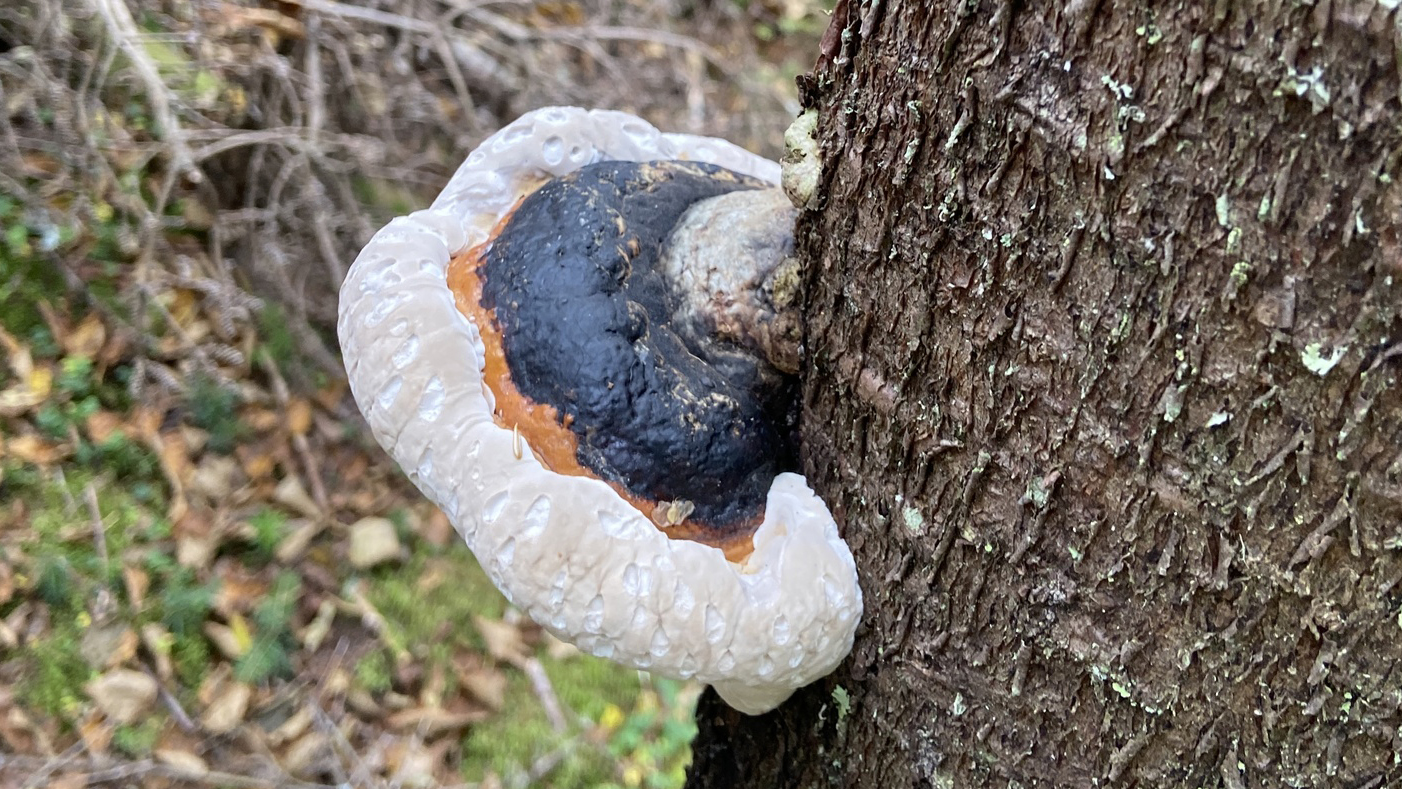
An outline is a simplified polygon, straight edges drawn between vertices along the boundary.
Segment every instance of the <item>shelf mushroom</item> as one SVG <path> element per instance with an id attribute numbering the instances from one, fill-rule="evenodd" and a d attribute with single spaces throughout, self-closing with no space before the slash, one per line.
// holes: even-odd
<path id="1" fill-rule="evenodd" d="M 777 188 L 780 166 L 719 139 L 664 133 L 625 113 L 556 107 L 532 111 L 488 138 L 466 160 L 430 208 L 393 220 L 373 237 L 353 265 L 342 288 L 338 330 L 354 398 L 379 442 L 423 492 L 444 510 L 501 593 L 546 629 L 585 651 L 654 673 L 711 684 L 730 705 L 750 715 L 772 710 L 797 689 L 831 672 L 850 650 L 862 606 L 854 561 L 828 509 L 792 468 L 798 354 L 791 238 L 793 211 Z"/>

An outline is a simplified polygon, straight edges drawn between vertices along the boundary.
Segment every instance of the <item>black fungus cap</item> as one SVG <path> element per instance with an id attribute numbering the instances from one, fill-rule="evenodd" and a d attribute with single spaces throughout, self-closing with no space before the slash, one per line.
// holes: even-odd
<path id="1" fill-rule="evenodd" d="M 512 382 L 531 401 L 556 407 L 578 440 L 578 461 L 586 468 L 639 497 L 656 501 L 689 501 L 696 507 L 689 518 L 718 537 L 729 536 L 726 529 L 761 515 L 766 493 L 776 473 L 795 468 L 796 379 L 777 375 L 762 358 L 738 367 L 727 357 L 724 376 L 706 357 L 706 347 L 671 321 L 681 302 L 676 286 L 663 278 L 659 262 L 669 235 L 685 211 L 697 201 L 738 190 L 764 188 L 771 185 L 712 165 L 671 161 L 640 163 L 611 161 L 594 164 L 546 184 L 523 200 L 484 256 L 480 270 L 483 306 L 494 312 Z"/>

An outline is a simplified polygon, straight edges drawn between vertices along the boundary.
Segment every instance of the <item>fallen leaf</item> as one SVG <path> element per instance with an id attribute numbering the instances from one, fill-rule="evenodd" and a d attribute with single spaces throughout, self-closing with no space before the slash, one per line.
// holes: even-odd
<path id="1" fill-rule="evenodd" d="M 174 530 L 177 562 L 183 566 L 193 568 L 203 568 L 209 565 L 218 546 L 220 537 L 213 520 L 213 513 L 199 506 L 187 509 L 184 516 L 175 521 Z"/>
<path id="2" fill-rule="evenodd" d="M 135 657 L 138 645 L 138 638 L 135 631 L 123 623 L 116 623 L 108 625 L 93 625 L 84 630 L 79 646 L 79 653 L 91 668 L 99 670 L 115 667 L 130 660 Z"/>
<path id="3" fill-rule="evenodd" d="M 4 605 L 13 597 L 14 589 L 13 569 L 6 557 L 0 556 L 0 606 Z"/>
<path id="4" fill-rule="evenodd" d="M 78 723 L 78 733 L 83 742 L 84 746 L 89 753 L 99 756 L 106 755 L 115 727 L 111 719 L 98 711 L 93 711 Z"/>
<path id="5" fill-rule="evenodd" d="M 359 716 L 363 718 L 377 718 L 385 714 L 385 711 L 369 692 L 361 688 L 357 687 L 349 690 L 345 696 L 346 705 Z"/>
<path id="6" fill-rule="evenodd" d="M 209 704 L 201 718 L 201 723 L 204 729 L 215 734 L 227 733 L 235 729 L 243 720 L 252 697 L 252 687 L 246 684 L 234 680 L 225 684 L 220 694 Z"/>
<path id="7" fill-rule="evenodd" d="M 5 443 L 5 454 L 27 464 L 45 467 L 51 466 L 68 455 L 68 451 L 60 446 L 44 441 L 32 434 L 24 434 L 7 439 Z"/>
<path id="8" fill-rule="evenodd" d="M 510 663 L 524 660 L 532 654 L 527 646 L 518 627 L 511 624 L 474 615 L 473 620 L 486 645 L 488 653 L 497 660 Z"/>
<path id="9" fill-rule="evenodd" d="M 288 520 L 287 526 L 291 527 L 289 532 L 279 543 L 274 552 L 275 559 L 284 564 L 290 564 L 302 555 L 307 549 L 313 539 L 325 528 L 322 521 L 303 518 Z"/>
<path id="10" fill-rule="evenodd" d="M 484 710 L 471 710 L 463 712 L 451 712 L 437 707 L 418 707 L 390 715 L 386 722 L 390 728 L 400 731 L 411 731 L 423 737 L 431 738 L 444 733 L 462 730 L 473 724 L 486 720 L 491 716 Z"/>
<path id="11" fill-rule="evenodd" d="M 318 518 L 321 514 L 320 510 L 306 491 L 299 479 L 294 475 L 289 475 L 278 483 L 273 495 L 274 500 L 306 517 L 313 518 Z"/>
<path id="12" fill-rule="evenodd" d="M 287 748 L 282 757 L 281 762 L 283 768 L 294 775 L 306 775 L 311 772 L 315 761 L 327 750 L 327 738 L 319 732 L 312 731 L 306 734 Z"/>
<path id="13" fill-rule="evenodd" d="M 241 638 L 234 628 L 214 622 L 205 622 L 203 629 L 204 633 L 224 657 L 230 660 L 235 660 L 243 656 L 251 642 L 250 638 Z"/>
<path id="14" fill-rule="evenodd" d="M 209 770 L 208 764 L 197 755 L 189 751 L 178 749 L 154 749 L 153 755 L 157 761 L 175 768 L 192 777 L 198 777 L 207 774 Z"/>
<path id="15" fill-rule="evenodd" d="M 442 548 L 448 545 L 456 535 L 455 530 L 447 516 L 439 509 L 435 507 L 424 520 L 419 532 L 421 537 L 428 543 L 437 548 Z"/>
<path id="16" fill-rule="evenodd" d="M 41 367 L 19 376 L 19 383 L 0 392 L 0 416 L 17 416 L 27 413 L 45 401 L 51 392 L 53 375 L 49 368 Z"/>
<path id="17" fill-rule="evenodd" d="M 483 665 L 477 655 L 471 655 L 471 662 L 464 661 L 455 666 L 455 672 L 461 686 L 472 698 L 495 711 L 500 710 L 504 704 L 507 682 L 505 673 L 494 667 Z"/>
<path id="18" fill-rule="evenodd" d="M 89 682 L 85 687 L 86 692 L 109 719 L 120 724 L 133 723 L 149 710 L 156 698 L 158 689 L 156 681 L 145 673 L 128 669 L 116 668 Z"/>
<path id="19" fill-rule="evenodd" d="M 221 560 L 217 566 L 218 590 L 212 602 L 213 609 L 226 618 L 232 618 L 235 614 L 248 613 L 268 595 L 269 584 L 261 578 L 253 574 L 242 563 Z"/>
<path id="20" fill-rule="evenodd" d="M 329 633 L 335 617 L 336 605 L 332 600 L 328 599 L 322 601 L 314 618 L 301 633 L 301 640 L 307 652 L 315 652 L 320 646 Z"/>
<path id="21" fill-rule="evenodd" d="M 90 440 L 96 444 L 104 444 L 125 427 L 122 418 L 116 413 L 104 410 L 98 410 L 89 415 L 84 423 L 85 431 Z"/>
<path id="22" fill-rule="evenodd" d="M 171 648 L 174 642 L 174 636 L 161 625 L 156 623 L 149 623 L 142 626 L 140 633 L 142 642 L 155 661 L 155 669 L 157 676 L 164 680 L 170 680 L 173 675 L 173 665 L 171 659 Z"/>
<path id="23" fill-rule="evenodd" d="M 384 562 L 399 558 L 402 549 L 394 524 L 387 519 L 376 517 L 367 517 L 358 521 L 350 527 L 350 542 L 348 552 L 348 558 L 352 566 L 358 569 L 365 569 Z"/>
<path id="24" fill-rule="evenodd" d="M 581 650 L 574 645 L 564 641 L 545 631 L 543 636 L 548 657 L 561 661 L 574 658 L 583 654 Z"/>
<path id="25" fill-rule="evenodd" d="M 106 328 L 97 312 L 91 312 L 73 329 L 66 336 L 61 338 L 62 346 L 66 355 L 85 357 L 90 359 L 95 358 L 106 342 L 107 333 Z"/>
<path id="26" fill-rule="evenodd" d="M 299 737 L 307 731 L 314 718 L 314 712 L 311 706 L 302 706 L 286 720 L 268 735 L 269 744 L 275 746 L 288 742 Z"/>
<path id="27" fill-rule="evenodd" d="M 138 610 L 142 609 L 150 583 L 150 576 L 145 570 L 130 562 L 124 562 L 122 571 L 123 581 L 129 601 L 132 607 Z"/>
<path id="28" fill-rule="evenodd" d="M 269 452 L 264 450 L 261 446 L 241 445 L 235 448 L 235 454 L 238 458 L 245 475 L 251 480 L 269 480 L 277 469 L 277 459 Z"/>
<path id="29" fill-rule="evenodd" d="M 190 491 L 204 497 L 212 503 L 227 501 L 237 486 L 242 484 L 242 471 L 237 460 L 229 456 L 210 454 L 203 457 L 188 477 L 188 487 Z"/>
<path id="30" fill-rule="evenodd" d="M 293 435 L 306 435 L 312 424 L 312 409 L 310 403 L 305 398 L 295 397 L 288 402 L 286 410 L 286 423 L 289 430 Z"/>
<path id="31" fill-rule="evenodd" d="M 433 771 L 438 764 L 438 755 L 426 748 L 422 741 L 415 738 L 398 740 L 390 744 L 385 754 L 387 772 L 392 776 L 396 785 L 417 789 L 424 789 L 438 784 Z"/>

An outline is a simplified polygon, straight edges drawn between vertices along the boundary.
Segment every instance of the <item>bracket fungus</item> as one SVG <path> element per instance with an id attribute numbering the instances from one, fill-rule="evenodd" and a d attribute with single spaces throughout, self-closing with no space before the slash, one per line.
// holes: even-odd
<path id="1" fill-rule="evenodd" d="M 828 509 L 794 468 L 797 364 L 796 273 L 790 256 L 793 211 L 777 188 L 780 166 L 722 140 L 662 132 L 625 113 L 554 107 L 531 112 L 489 137 L 465 161 L 430 208 L 391 221 L 362 250 L 342 287 L 338 330 L 353 394 L 375 437 L 424 493 L 443 509 L 503 595 L 545 628 L 584 651 L 663 675 L 711 684 L 730 705 L 750 715 L 769 711 L 798 689 L 832 671 L 850 650 L 862 606 L 853 559 Z"/>

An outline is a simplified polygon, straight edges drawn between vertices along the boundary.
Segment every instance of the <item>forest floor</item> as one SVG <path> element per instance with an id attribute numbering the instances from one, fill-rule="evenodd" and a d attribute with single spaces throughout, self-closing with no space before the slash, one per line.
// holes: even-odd
<path id="1" fill-rule="evenodd" d="M 723 135 L 772 156 L 795 108 L 792 77 L 807 66 L 826 20 L 819 0 L 677 2 L 335 2 L 331 0 L 38 0 L 0 9 L 0 509 L 0 785 L 200 787 L 681 786 L 699 688 L 616 667 L 556 641 L 502 600 L 440 512 L 424 501 L 369 438 L 345 386 L 334 344 L 335 292 L 356 249 L 389 217 L 426 203 L 473 143 L 524 110 L 551 102 L 637 111 L 666 129 Z"/>

